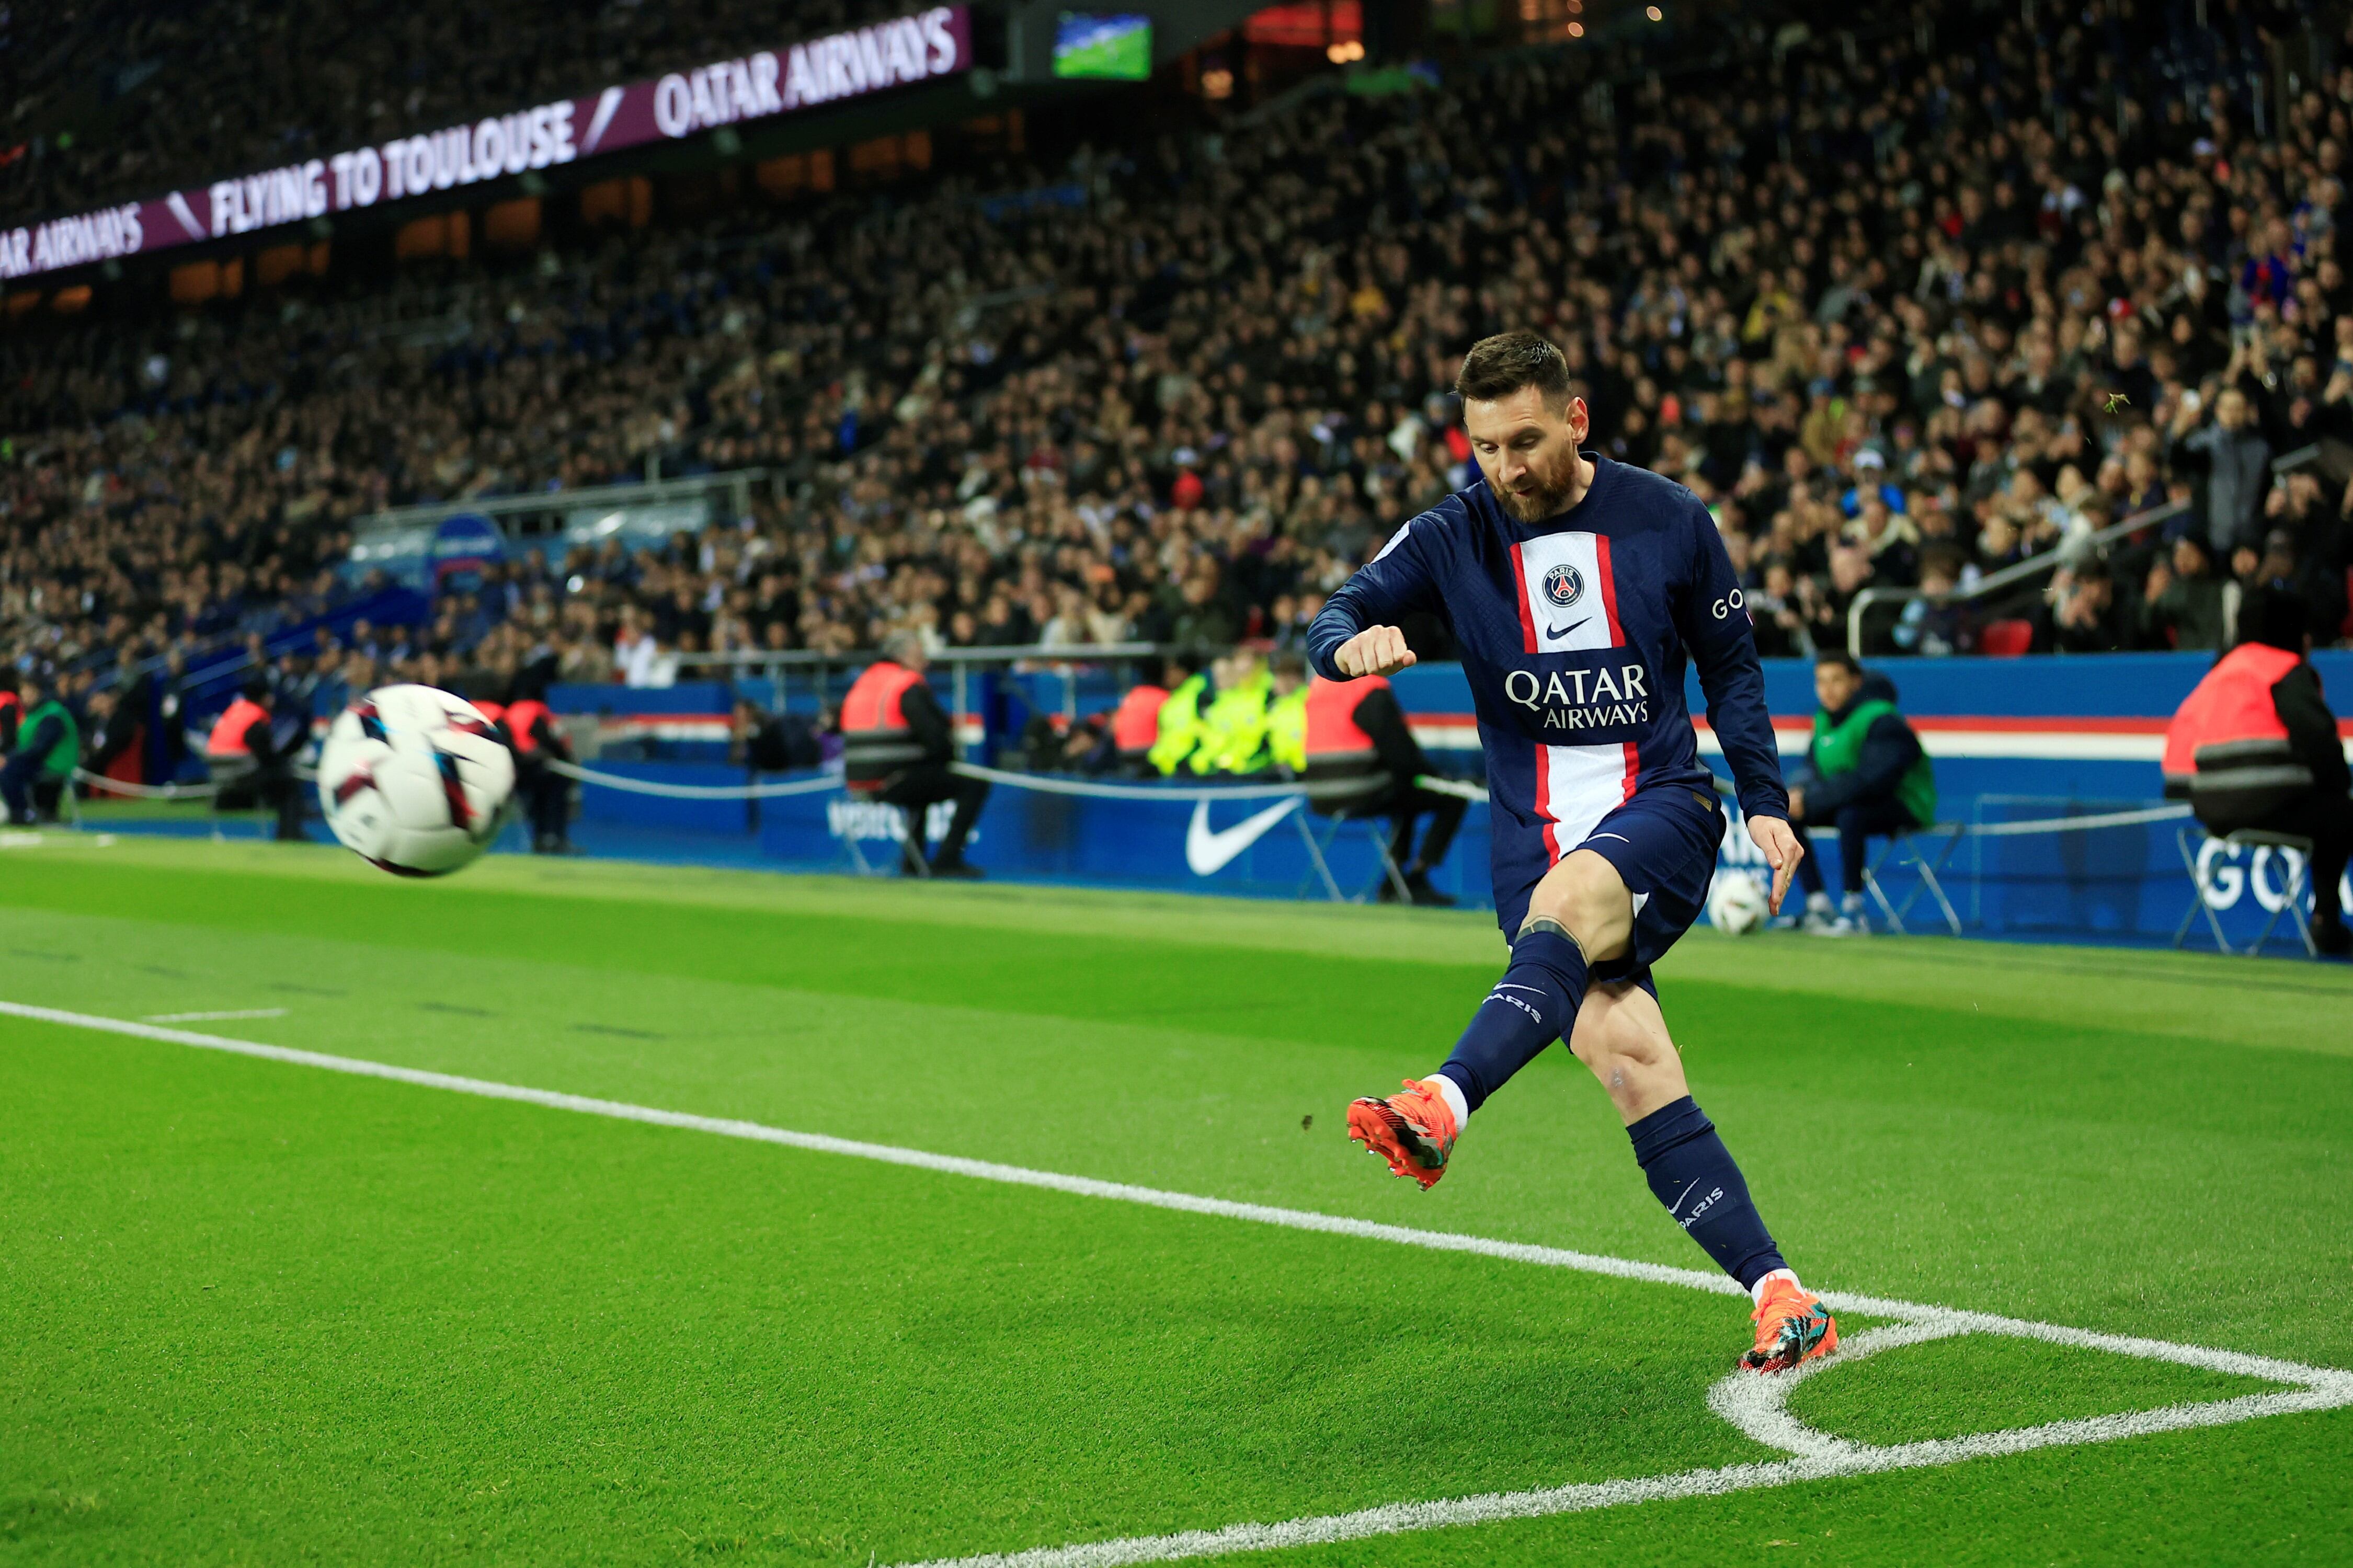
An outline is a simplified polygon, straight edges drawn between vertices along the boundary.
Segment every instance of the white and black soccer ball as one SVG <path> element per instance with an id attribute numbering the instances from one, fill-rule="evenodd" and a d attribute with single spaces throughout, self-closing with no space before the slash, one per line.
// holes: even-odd
<path id="1" fill-rule="evenodd" d="M 1718 930 L 1729 935 L 1747 935 L 1762 928 L 1769 912 L 1767 889 L 1756 876 L 1745 870 L 1728 869 L 1719 871 L 1713 882 L 1706 905 L 1710 922 Z"/>
<path id="2" fill-rule="evenodd" d="M 332 721 L 322 749 L 317 777 L 325 820 L 340 843 L 384 870 L 412 878 L 447 875 L 475 860 L 504 826 L 515 783 L 513 758 L 490 720 L 465 700 L 446 691 L 415 683 L 377 688 L 354 701 Z"/>

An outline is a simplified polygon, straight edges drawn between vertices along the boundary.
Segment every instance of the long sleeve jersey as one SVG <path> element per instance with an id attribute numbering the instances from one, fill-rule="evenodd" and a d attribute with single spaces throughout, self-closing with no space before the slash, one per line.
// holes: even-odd
<path id="1" fill-rule="evenodd" d="M 1350 636 L 1417 610 L 1439 613 L 1451 626 L 1474 700 L 1493 803 L 1493 868 L 1499 900 L 1531 884 L 1639 789 L 1713 787 L 1683 697 L 1686 658 L 1696 664 L 1710 718 L 1748 816 L 1787 817 L 1788 801 L 1745 598 L 1712 519 L 1691 490 L 1662 477 L 1588 454 L 1596 472 L 1587 495 L 1570 510 L 1533 526 L 1510 517 L 1482 479 L 1411 520 L 1333 596 L 1308 632 L 1310 660 L 1328 679 L 1342 679 L 1333 658 Z"/>

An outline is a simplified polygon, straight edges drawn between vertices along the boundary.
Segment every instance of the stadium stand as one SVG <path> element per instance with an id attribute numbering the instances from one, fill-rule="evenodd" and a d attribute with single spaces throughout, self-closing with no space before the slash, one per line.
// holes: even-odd
<path id="1" fill-rule="evenodd" d="M 337 628 L 280 676 L 332 693 L 353 672 L 446 682 L 532 667 L 564 680 L 664 679 L 681 650 L 871 647 L 902 626 L 934 645 L 1294 643 L 1324 596 L 1403 519 L 1472 475 L 1447 392 L 1461 349 L 1485 331 L 1532 324 L 1560 340 L 1590 387 L 1600 447 L 1689 482 L 1717 510 L 1769 655 L 1849 645 L 1872 655 L 2215 647 L 2248 586 L 2281 582 L 2307 603 L 2317 642 L 2345 637 L 2353 472 L 2353 295 L 2334 248 L 2353 67 L 2334 68 L 2284 103 L 2266 89 L 2270 14 L 2096 4 L 2080 18 L 1991 19 L 1963 7 L 1858 21 L 1855 47 L 1818 38 L 1722 93 L 1643 61 L 1607 78 L 1571 51 L 1462 61 L 1439 89 L 1385 97 L 1304 91 L 1240 130 L 1056 150 L 1053 164 L 948 165 L 921 184 L 778 206 L 752 195 L 712 216 L 545 245 L 529 258 L 412 263 L 389 282 L 338 275 L 193 310 L 28 314 L 0 339 L 1 649 L 87 693 L 312 620 L 380 585 L 337 579 L 353 518 L 387 505 L 756 467 L 778 476 L 739 531 L 510 564 L 412 627 Z M 723 5 L 698 22 L 612 24 L 617 70 L 701 49 L 738 20 Z M 514 60 L 434 84 L 436 108 L 512 99 L 541 67 Z M 1971 597 L 1977 584 L 2052 549 L 2065 563 L 2008 592 Z M 248 155 L 233 137 L 205 148 L 208 163 Z M 241 70 L 195 50 L 176 69 Z M 256 114 L 311 113 L 300 94 Z"/>

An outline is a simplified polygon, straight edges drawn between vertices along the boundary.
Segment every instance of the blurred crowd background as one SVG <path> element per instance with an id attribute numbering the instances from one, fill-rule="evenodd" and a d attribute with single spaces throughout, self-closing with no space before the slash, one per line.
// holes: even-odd
<path id="1" fill-rule="evenodd" d="M 649 546 L 541 550 L 492 568 L 413 627 L 361 626 L 274 660 L 277 684 L 325 712 L 349 689 L 398 677 L 490 693 L 520 679 L 662 684 L 711 651 L 869 649 L 905 628 L 932 647 L 1294 646 L 1323 599 L 1403 521 L 1475 477 L 1448 388 L 1471 341 L 1519 326 L 1555 337 L 1587 385 L 1598 449 L 1691 485 L 1724 529 L 1768 657 L 1846 647 L 1858 594 L 1918 588 L 1861 621 L 1868 655 L 2224 647 L 2240 595 L 2271 583 L 2299 595 L 2319 646 L 2345 641 L 2353 533 L 2353 302 L 2335 229 L 2353 130 L 2353 62 L 2271 95 L 2264 51 L 2297 15 L 2265 4 L 2091 2 L 2075 8 L 1865 7 L 1844 37 L 1803 37 L 1733 70 L 1594 73 L 1554 49 L 1419 68 L 1409 92 L 1296 91 L 1242 120 L 1103 130 L 1046 154 L 1004 150 L 875 189 L 778 202 L 757 193 L 638 228 L 555 236 L 525 255 L 421 261 L 174 310 L 26 316 L 0 341 L 0 648 L 9 668 L 51 673 L 83 707 L 304 618 L 369 585 L 346 565 L 353 519 L 389 506 L 762 467 L 771 473 L 735 523 Z M 227 45 L 213 5 L 9 7 L 0 60 L 34 95 L 77 50 L 164 60 L 175 94 L 105 148 L 18 148 L 0 170 L 0 205 L 27 217 L 593 85 L 871 15 L 863 5 L 804 6 L 788 21 L 715 0 L 702 5 L 508 8 L 461 59 L 442 50 L 448 6 L 285 8 L 260 47 Z M 2062 564 L 2010 595 L 1972 596 L 1997 572 L 2055 550 Z"/>

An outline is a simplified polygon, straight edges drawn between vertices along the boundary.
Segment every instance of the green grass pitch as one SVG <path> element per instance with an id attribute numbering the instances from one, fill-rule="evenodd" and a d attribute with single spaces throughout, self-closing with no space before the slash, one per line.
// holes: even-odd
<path id="1" fill-rule="evenodd" d="M 1778 1460 L 1707 1405 L 1750 1329 L 1743 1302 L 1686 1288 L 1115 1202 L 0 1016 L 0 1563 L 902 1563 Z M 1681 1267 L 1705 1266 L 1647 1193 L 1601 1092 L 1563 1050 L 1541 1058 L 1481 1114 L 1445 1184 L 1423 1195 L 1345 1142 L 1344 1104 L 1435 1064 L 1497 971 L 1503 946 L 1485 917 L 876 882 L 494 858 L 444 883 L 399 883 L 332 850 L 52 835 L 0 847 L 0 1001 L 121 1020 L 242 1013 L 162 1026 L 1153 1188 Z M 2313 965 L 1942 942 L 1725 941 L 1700 931 L 1663 967 L 1661 991 L 1694 1079 L 1793 1261 L 1821 1287 L 2353 1369 L 2353 973 Z M 2346 1562 L 2353 1555 L 2353 1407 L 1908 1469 L 1216 1558 L 1290 1564 Z M 2276 1385 L 2202 1368 L 1979 1334 L 1883 1352 L 1797 1385 L 1789 1412 L 1855 1442 L 1893 1445 L 2234 1397 Z"/>

